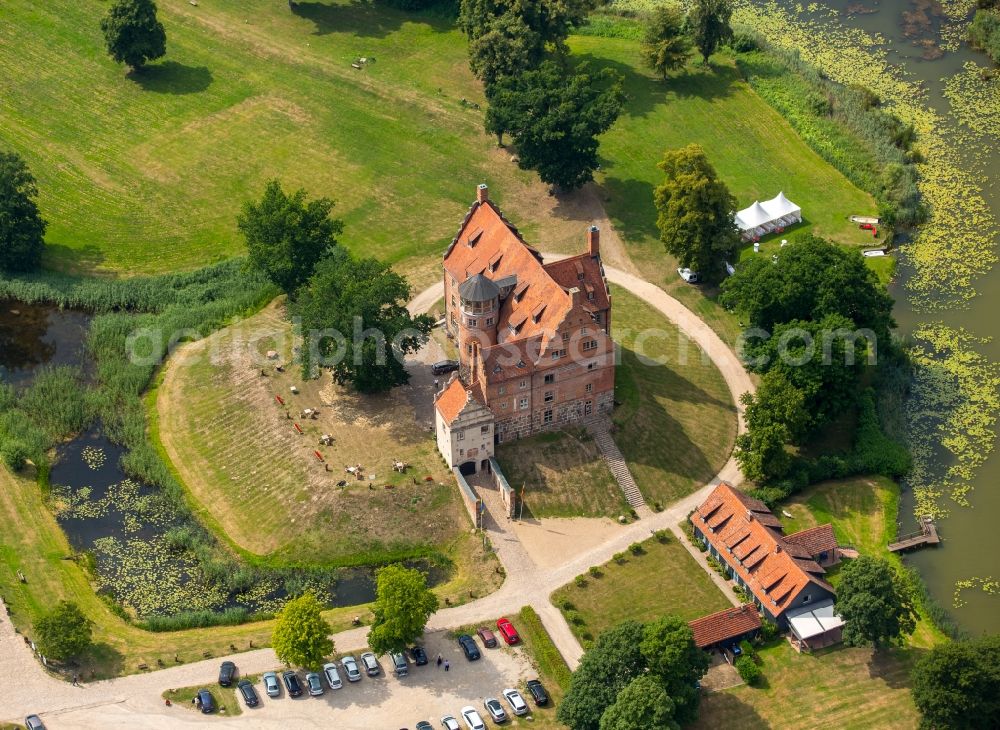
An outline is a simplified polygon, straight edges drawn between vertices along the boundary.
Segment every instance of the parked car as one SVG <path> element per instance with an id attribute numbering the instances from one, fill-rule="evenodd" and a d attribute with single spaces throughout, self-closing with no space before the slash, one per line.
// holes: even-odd
<path id="1" fill-rule="evenodd" d="M 482 641 L 485 648 L 495 648 L 498 644 L 497 640 L 493 632 L 489 629 L 485 627 L 480 627 L 476 633 Z"/>
<path id="2" fill-rule="evenodd" d="M 503 696 L 510 706 L 513 714 L 519 716 L 527 714 L 529 709 L 527 704 L 521 694 L 516 689 L 508 688 L 502 691 Z"/>
<path id="3" fill-rule="evenodd" d="M 459 363 L 454 360 L 443 360 L 433 364 L 431 368 L 434 375 L 443 375 L 459 369 Z"/>
<path id="4" fill-rule="evenodd" d="M 220 686 L 227 687 L 231 686 L 233 680 L 236 672 L 236 665 L 231 661 L 226 661 L 221 664 L 218 681 Z"/>
<path id="5" fill-rule="evenodd" d="M 290 697 L 298 697 L 302 695 L 302 688 L 295 671 L 289 670 L 282 673 L 282 679 Z"/>
<path id="6" fill-rule="evenodd" d="M 270 697 L 278 697 L 280 694 L 280 686 L 276 672 L 265 672 L 262 678 L 266 694 Z"/>
<path id="7" fill-rule="evenodd" d="M 215 701 L 213 696 L 209 690 L 205 689 L 200 689 L 197 696 L 200 709 L 203 714 L 210 714 L 215 712 Z"/>
<path id="8" fill-rule="evenodd" d="M 734 660 L 742 654 L 742 650 L 738 642 L 733 642 L 725 648 L 732 654 Z"/>
<path id="9" fill-rule="evenodd" d="M 356 682 L 361 680 L 362 676 L 354 656 L 349 655 L 344 657 L 343 657 L 341 662 L 347 676 L 348 682 Z"/>
<path id="10" fill-rule="evenodd" d="M 310 695 L 315 697 L 320 696 L 324 693 L 324 690 L 319 673 L 311 672 L 306 675 L 305 681 Z"/>
<path id="11" fill-rule="evenodd" d="M 45 730 L 44 725 L 41 720 L 38 716 L 33 714 L 26 717 L 25 720 L 25 725 L 28 730 Z"/>
<path id="12" fill-rule="evenodd" d="M 480 660 L 481 656 L 480 652 L 473 638 L 467 634 L 462 634 L 457 639 L 467 659 L 470 661 Z"/>
<path id="13" fill-rule="evenodd" d="M 486 730 L 486 725 L 476 709 L 472 705 L 461 708 L 460 713 L 463 719 L 470 730 Z"/>
<path id="14" fill-rule="evenodd" d="M 518 633 L 508 618 L 500 618 L 497 622 L 497 628 L 507 644 L 512 645 L 519 643 L 520 639 Z"/>
<path id="15" fill-rule="evenodd" d="M 455 717 L 448 715 L 441 718 L 441 724 L 444 730 L 461 730 L 458 722 Z"/>
<path id="16" fill-rule="evenodd" d="M 507 715 L 500 702 L 495 698 L 486 698 L 484 702 L 484 707 L 493 721 L 497 723 L 503 723 L 508 719 Z"/>
<path id="17" fill-rule="evenodd" d="M 393 664 L 394 672 L 396 676 L 403 677 L 408 675 L 408 664 L 404 653 L 399 652 L 397 653 L 390 653 L 390 657 Z"/>
<path id="18" fill-rule="evenodd" d="M 367 675 L 371 677 L 376 676 L 380 674 L 380 666 L 374 653 L 370 652 L 366 652 L 361 655 L 361 661 Z"/>
<path id="19" fill-rule="evenodd" d="M 678 273 L 683 280 L 688 283 L 693 284 L 700 282 L 700 273 L 693 271 L 688 268 L 678 268 Z"/>
<path id="20" fill-rule="evenodd" d="M 538 679 L 527 680 L 526 686 L 533 699 L 537 705 L 546 705 L 549 701 L 549 697 L 546 691 Z"/>
<path id="21" fill-rule="evenodd" d="M 426 721 L 418 721 L 415 727 L 415 730 L 433 730 L 433 727 L 430 722 Z"/>
<path id="22" fill-rule="evenodd" d="M 425 666 L 428 662 L 427 654 L 424 648 L 418 645 L 410 648 L 410 654 L 415 665 L 420 666 Z"/>
<path id="23" fill-rule="evenodd" d="M 342 687 L 342 681 L 341 679 L 335 663 L 328 663 L 323 665 L 323 672 L 326 678 L 328 684 L 331 689 L 338 689 Z"/>
<path id="24" fill-rule="evenodd" d="M 247 707 L 256 707 L 259 703 L 259 698 L 253 685 L 250 681 L 243 679 L 238 683 L 237 688 Z"/>

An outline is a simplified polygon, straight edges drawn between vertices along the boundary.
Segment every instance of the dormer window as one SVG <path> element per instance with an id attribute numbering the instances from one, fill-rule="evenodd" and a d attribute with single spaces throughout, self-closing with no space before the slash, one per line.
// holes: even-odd
<path id="1" fill-rule="evenodd" d="M 467 240 L 467 245 L 471 248 L 475 247 L 475 246 L 483 235 L 483 229 L 479 228 L 471 234 Z"/>
<path id="2" fill-rule="evenodd" d="M 583 281 L 585 277 L 585 272 L 581 262 L 577 261 L 575 264 L 575 267 L 577 275 L 577 281 Z"/>
<path id="3" fill-rule="evenodd" d="M 513 296 L 516 303 L 522 300 L 529 286 L 529 282 L 526 281 L 519 284 L 514 290 Z"/>
<path id="4" fill-rule="evenodd" d="M 533 310 L 531 315 L 533 322 L 537 324 L 541 318 L 546 308 L 546 303 L 540 304 Z"/>
<path id="5" fill-rule="evenodd" d="M 491 273 L 496 272 L 502 257 L 502 253 L 496 253 L 489 261 L 488 268 Z"/>

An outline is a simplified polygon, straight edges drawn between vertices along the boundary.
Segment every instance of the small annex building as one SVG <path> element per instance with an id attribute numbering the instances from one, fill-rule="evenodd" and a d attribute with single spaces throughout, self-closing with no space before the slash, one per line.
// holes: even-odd
<path id="1" fill-rule="evenodd" d="M 494 455 L 494 415 L 478 398 L 472 389 L 467 388 L 454 372 L 451 379 L 435 399 L 435 424 L 437 445 L 449 468 L 458 467 L 463 474 L 473 474 L 482 469 L 488 469 L 490 460 Z"/>
<path id="2" fill-rule="evenodd" d="M 744 241 L 749 241 L 758 239 L 762 236 L 802 221 L 801 208 L 786 198 L 782 192 L 773 198 L 762 202 L 756 201 L 750 206 L 735 213 L 735 222 Z"/>
<path id="3" fill-rule="evenodd" d="M 710 649 L 716 646 L 723 646 L 754 637 L 761 629 L 761 620 L 758 610 L 753 604 L 748 603 L 740 606 L 725 609 L 689 622 L 696 646 L 702 649 Z"/>
<path id="4" fill-rule="evenodd" d="M 709 496 L 691 515 L 695 538 L 705 545 L 712 556 L 727 566 L 737 584 L 749 591 L 762 615 L 782 628 L 790 630 L 801 648 L 815 648 L 839 642 L 843 621 L 834 611 L 835 589 L 824 579 L 825 569 L 817 559 L 836 562 L 838 553 L 831 526 L 826 525 L 785 536 L 780 522 L 764 503 L 723 482 L 718 485 Z"/>

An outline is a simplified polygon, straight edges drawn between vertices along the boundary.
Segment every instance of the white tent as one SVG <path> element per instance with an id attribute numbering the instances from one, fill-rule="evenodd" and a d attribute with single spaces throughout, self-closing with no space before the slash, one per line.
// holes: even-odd
<path id="1" fill-rule="evenodd" d="M 833 601 L 828 599 L 813 606 L 807 606 L 787 612 L 785 617 L 794 636 L 801 642 L 807 646 L 821 646 L 840 641 L 840 631 L 844 625 L 844 620 L 836 614 Z"/>
<path id="2" fill-rule="evenodd" d="M 777 196 L 762 203 L 757 201 L 749 207 L 738 212 L 735 217 L 735 221 L 745 240 L 750 240 L 801 221 L 802 219 L 800 207 L 791 202 L 784 195 L 782 191 Z"/>

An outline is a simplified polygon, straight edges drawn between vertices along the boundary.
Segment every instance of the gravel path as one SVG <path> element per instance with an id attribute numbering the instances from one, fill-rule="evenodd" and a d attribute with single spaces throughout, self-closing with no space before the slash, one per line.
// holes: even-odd
<path id="1" fill-rule="evenodd" d="M 0 720 L 15 720 L 30 712 L 40 713 L 51 728 L 120 727 L 167 728 L 204 722 L 200 716 L 165 707 L 159 696 L 164 689 L 214 682 L 221 658 L 75 687 L 49 677 L 39 665 L 4 613 L 0 610 L 0 677 L 6 678 L 0 708 Z M 561 614 L 549 601 L 550 593 L 594 565 L 603 564 L 635 542 L 648 538 L 655 530 L 675 528 L 721 480 L 738 484 L 743 480 L 735 460 L 731 458 L 711 483 L 660 512 L 623 527 L 612 538 L 568 556 L 558 566 L 537 566 L 512 531 L 493 522 L 487 526 L 489 536 L 508 573 L 505 583 L 493 594 L 461 606 L 441 610 L 432 616 L 427 630 L 433 632 L 495 618 L 529 604 L 536 609 L 552 639 L 571 667 L 575 668 L 583 651 Z M 606 265 L 608 281 L 636 294 L 671 320 L 712 358 L 725 380 L 736 403 L 744 392 L 755 390 L 752 382 L 733 351 L 697 316 L 661 289 L 633 274 Z M 260 649 L 232 656 L 244 674 L 256 674 L 279 666 L 271 649 Z M 248 712 L 238 719 L 212 719 L 217 725 L 239 722 L 245 727 L 288 727 L 288 714 L 268 720 L 269 714 Z M 364 647 L 368 629 L 359 627 L 333 636 L 339 650 Z M 424 311 L 442 297 L 442 284 L 437 284 L 418 294 L 409 305 L 412 312 Z M 329 718 L 316 724 L 302 716 L 295 727 L 329 727 Z M 346 724 L 340 715 L 335 722 L 341 727 L 361 727 Z M 739 431 L 744 430 L 743 416 L 739 412 Z M 544 254 L 547 260 L 559 259 L 560 255 Z M 355 714 L 348 722 L 359 722 Z"/>

